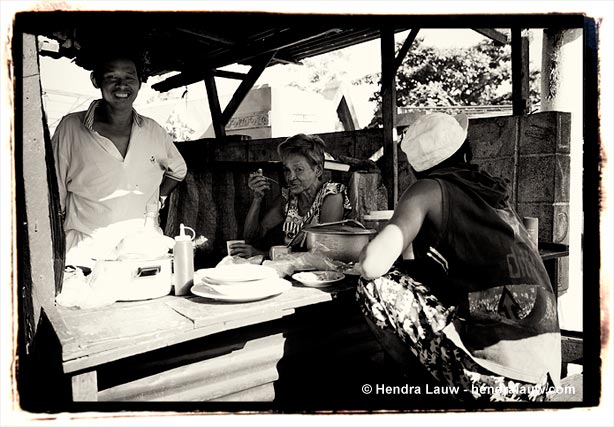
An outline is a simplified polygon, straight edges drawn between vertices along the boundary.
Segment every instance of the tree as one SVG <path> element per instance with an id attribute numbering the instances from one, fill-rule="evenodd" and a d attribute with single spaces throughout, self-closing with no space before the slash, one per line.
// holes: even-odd
<path id="1" fill-rule="evenodd" d="M 468 48 L 439 49 L 423 45 L 423 39 L 416 39 L 412 47 L 397 72 L 396 81 L 397 107 L 452 107 L 488 105 L 511 105 L 511 49 L 509 45 L 498 45 L 488 40 Z M 539 72 L 534 70 L 530 72 L 530 93 L 532 105 L 539 101 Z M 374 117 L 369 127 L 381 126 L 381 95 L 379 89 L 369 100 L 378 102 Z M 358 83 L 380 84 L 380 73 L 363 77 Z"/>

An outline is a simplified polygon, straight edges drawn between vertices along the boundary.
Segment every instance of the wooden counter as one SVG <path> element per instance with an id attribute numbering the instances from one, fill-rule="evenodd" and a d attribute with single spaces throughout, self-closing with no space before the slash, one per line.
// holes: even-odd
<path id="1" fill-rule="evenodd" d="M 56 306 L 45 310 L 58 342 L 62 378 L 66 382 L 72 402 L 205 402 L 273 402 L 278 407 L 304 409 L 310 405 L 318 409 L 328 408 L 332 401 L 345 408 L 353 405 L 363 409 L 372 405 L 393 404 L 389 396 L 380 396 L 380 400 L 363 394 L 360 387 L 364 383 L 392 384 L 396 381 L 403 381 L 388 363 L 381 348 L 369 330 L 355 300 L 356 277 L 348 276 L 345 280 L 328 288 L 319 289 L 305 287 L 295 282 L 289 290 L 277 296 L 258 301 L 243 303 L 225 303 L 194 296 L 179 297 L 171 296 L 140 302 L 119 302 L 99 309 L 73 309 Z M 564 247 L 540 247 L 545 264 L 567 255 Z M 416 368 L 411 380 L 423 387 L 430 379 Z M 439 395 L 435 402 L 437 406 L 445 403 Z M 427 395 L 419 398 L 422 406 Z"/>
<path id="2" fill-rule="evenodd" d="M 355 303 L 356 277 L 349 276 L 345 281 L 325 289 L 308 288 L 296 283 L 283 294 L 263 300 L 245 303 L 222 303 L 195 296 L 182 297 L 168 296 L 153 300 L 134 302 L 119 302 L 99 309 L 71 309 L 57 306 L 46 313 L 59 340 L 63 374 L 69 381 L 73 401 L 150 401 L 235 400 L 272 401 L 276 398 L 275 388 L 283 386 L 284 378 L 280 379 L 280 371 L 293 372 L 299 363 L 304 368 L 328 353 L 330 360 L 323 364 L 332 367 L 349 357 L 356 361 L 377 357 L 381 350 L 370 334 Z M 322 372 L 321 365 L 314 370 Z"/>

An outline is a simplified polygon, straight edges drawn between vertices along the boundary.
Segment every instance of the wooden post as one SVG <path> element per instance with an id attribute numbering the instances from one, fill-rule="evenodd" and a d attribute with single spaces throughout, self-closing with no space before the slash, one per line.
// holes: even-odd
<path id="1" fill-rule="evenodd" d="M 18 143 L 16 162 L 22 175 L 23 190 L 19 229 L 21 239 L 19 250 L 23 257 L 23 269 L 20 273 L 19 293 L 26 299 L 24 303 L 27 308 L 24 313 L 26 349 L 31 343 L 39 320 L 41 307 L 54 304 L 56 289 L 56 275 L 54 264 L 57 255 L 54 251 L 53 242 L 54 237 L 52 220 L 57 216 L 58 212 L 51 212 L 53 196 L 50 191 L 50 180 L 55 180 L 53 173 L 48 171 L 48 162 L 53 162 L 48 157 L 45 136 L 38 62 L 37 41 L 35 35 L 23 34 L 22 41 L 22 96 L 21 100 L 22 114 L 19 126 L 23 130 L 22 139 Z M 63 267 L 59 273 L 61 278 Z M 28 301 L 31 297 L 31 307 Z"/>
<path id="2" fill-rule="evenodd" d="M 385 180 L 390 188 L 388 188 L 388 205 L 389 209 L 394 209 L 397 205 L 399 188 L 398 179 L 398 150 L 393 131 L 394 127 L 396 111 L 396 82 L 394 65 L 395 61 L 395 48 L 394 33 L 393 29 L 386 28 L 380 31 L 381 37 L 382 89 L 381 88 L 382 98 L 383 143 L 384 150 L 385 166 L 384 173 L 388 175 L 389 179 Z"/>
<path id="3" fill-rule="evenodd" d="M 216 85 L 213 70 L 206 69 L 205 74 L 204 81 L 208 98 L 212 122 L 215 134 L 218 141 L 216 142 L 220 142 L 224 140 L 226 136 L 224 123 Z"/>
<path id="4" fill-rule="evenodd" d="M 78 374 L 71 377 L 71 389 L 73 402 L 97 401 L 98 399 L 97 371 L 93 370 Z"/>
<path id="5" fill-rule="evenodd" d="M 522 34 L 522 28 L 512 28 L 512 49 L 511 53 L 512 71 L 512 91 L 513 115 L 527 115 L 530 111 L 529 78 L 529 44 L 528 37 Z"/>

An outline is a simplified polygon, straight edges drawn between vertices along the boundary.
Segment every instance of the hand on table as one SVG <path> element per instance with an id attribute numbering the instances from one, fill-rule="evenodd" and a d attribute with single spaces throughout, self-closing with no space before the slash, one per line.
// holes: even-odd
<path id="1" fill-rule="evenodd" d="M 257 255 L 264 255 L 264 252 L 259 250 L 248 244 L 244 243 L 233 243 L 230 247 L 229 255 L 234 256 L 239 256 L 243 258 L 250 258 Z"/>

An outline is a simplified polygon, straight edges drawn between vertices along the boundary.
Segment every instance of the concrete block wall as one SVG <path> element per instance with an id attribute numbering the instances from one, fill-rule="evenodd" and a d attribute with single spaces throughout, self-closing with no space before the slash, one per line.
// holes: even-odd
<path id="1" fill-rule="evenodd" d="M 471 120 L 467 137 L 471 141 L 474 157 L 473 162 L 491 174 L 509 180 L 512 191 L 512 203 L 521 217 L 530 216 L 539 218 L 539 241 L 569 244 L 570 162 L 570 148 L 571 114 L 563 112 L 542 112 L 522 117 L 515 116 L 475 119 Z M 568 258 L 561 258 L 558 263 L 559 293 L 563 292 L 569 287 L 569 269 Z"/>
<path id="2" fill-rule="evenodd" d="M 521 216 L 536 216 L 540 218 L 539 236 L 541 240 L 557 243 L 568 243 L 570 170 L 570 131 L 571 125 L 569 113 L 553 112 L 544 112 L 522 118 L 520 125 L 518 153 L 518 211 Z"/>

